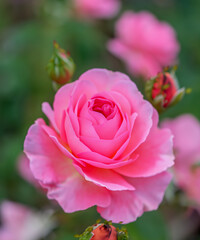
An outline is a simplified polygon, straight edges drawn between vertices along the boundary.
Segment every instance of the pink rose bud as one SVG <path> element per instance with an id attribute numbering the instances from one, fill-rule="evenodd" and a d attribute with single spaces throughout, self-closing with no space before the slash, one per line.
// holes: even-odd
<path id="1" fill-rule="evenodd" d="M 55 82 L 61 85 L 63 85 L 69 82 L 70 82 L 74 72 L 75 66 L 75 65 L 69 53 L 66 53 L 66 51 L 64 49 L 60 48 L 58 44 L 55 41 L 54 43 L 54 52 L 52 57 L 49 62 L 47 66 L 47 71 L 50 78 Z"/>
<path id="2" fill-rule="evenodd" d="M 185 93 L 185 88 L 183 88 L 179 89 L 174 73 L 166 72 L 159 72 L 157 76 L 153 78 L 146 82 L 146 84 L 145 89 L 147 98 L 158 111 L 161 112 L 168 107 L 174 105 L 180 101 L 184 95 Z"/>
<path id="3" fill-rule="evenodd" d="M 121 230 L 117 229 L 109 223 L 103 224 L 104 223 L 100 223 L 98 224 L 97 224 L 87 228 L 84 233 L 79 236 L 79 240 L 128 240 L 128 235 L 126 230 L 124 229 Z"/>

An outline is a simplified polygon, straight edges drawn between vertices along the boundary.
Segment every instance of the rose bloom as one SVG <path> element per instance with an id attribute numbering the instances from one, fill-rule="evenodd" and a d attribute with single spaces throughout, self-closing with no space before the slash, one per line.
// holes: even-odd
<path id="1" fill-rule="evenodd" d="M 188 197 L 196 203 L 200 204 L 200 192 L 199 188 L 200 184 L 200 124 L 198 120 L 194 116 L 187 114 L 185 114 L 173 120 L 165 120 L 162 124 L 163 127 L 167 127 L 171 129 L 171 130 L 174 135 L 174 145 L 175 157 L 174 175 L 176 183 L 180 188 L 184 190 Z"/>
<path id="2" fill-rule="evenodd" d="M 75 9 L 77 10 L 78 14 L 86 18 L 106 18 L 111 18 L 115 16 L 118 12 L 120 8 L 120 1 L 118 0 L 74 0 Z"/>
<path id="3" fill-rule="evenodd" d="M 151 13 L 143 11 L 143 12 L 136 13 L 129 11 L 124 13 L 118 21 L 116 25 L 116 38 L 108 42 L 108 48 L 110 52 L 124 61 L 130 73 L 134 75 L 140 75 L 146 78 L 152 77 L 162 70 L 162 67 L 174 64 L 179 50 L 179 45 L 177 41 L 175 32 L 172 27 L 168 24 L 164 22 L 159 22 Z"/>
<path id="4" fill-rule="evenodd" d="M 0 227 L 0 240 L 38 240 L 46 236 L 51 230 L 55 225 L 55 222 L 50 218 L 51 214 L 50 212 L 40 213 L 33 212 L 32 210 L 20 204 L 8 201 L 4 201 L 0 206 L 0 213 L 1 223 L 2 223 Z"/>
<path id="5" fill-rule="evenodd" d="M 46 125 L 43 119 L 39 119 L 30 127 L 25 141 L 24 150 L 30 161 L 30 166 L 34 176 L 47 191 L 48 198 L 56 200 L 67 213 L 86 209 L 97 204 L 97 209 L 101 216 L 114 222 L 122 221 L 125 223 L 133 221 L 145 211 L 156 209 L 162 200 L 165 190 L 170 180 L 170 176 L 165 170 L 173 164 L 172 135 L 168 129 L 158 129 L 158 114 L 149 102 L 145 101 L 134 83 L 124 74 L 101 69 L 94 69 L 86 72 L 77 81 L 65 85 L 56 93 L 52 110 L 48 103 L 43 103 L 43 111 L 50 120 L 50 126 Z"/>

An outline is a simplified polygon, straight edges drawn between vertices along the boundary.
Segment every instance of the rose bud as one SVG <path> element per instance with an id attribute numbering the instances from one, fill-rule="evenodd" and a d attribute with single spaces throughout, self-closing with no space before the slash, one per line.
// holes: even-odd
<path id="1" fill-rule="evenodd" d="M 117 240 L 117 232 L 115 227 L 111 225 L 105 224 L 99 224 L 101 225 L 97 225 L 97 227 L 91 232 L 94 234 L 92 238 L 90 239 L 93 240 Z"/>
<path id="2" fill-rule="evenodd" d="M 61 85 L 63 85 L 69 82 L 70 82 L 71 79 L 73 75 L 75 67 L 75 65 L 69 53 L 66 53 L 66 51 L 64 49 L 60 48 L 58 44 L 55 41 L 54 44 L 54 52 L 52 57 L 49 62 L 47 66 L 47 71 L 50 78 L 55 82 Z"/>
<path id="3" fill-rule="evenodd" d="M 146 82 L 145 89 L 147 99 L 151 102 L 154 107 L 160 112 L 164 111 L 167 108 L 177 103 L 181 100 L 185 93 L 185 88 L 183 88 L 179 89 L 177 81 L 175 76 L 174 73 L 166 72 L 159 72 L 157 76 L 153 78 Z"/>
<path id="4" fill-rule="evenodd" d="M 104 224 L 102 223 L 98 223 L 100 224 L 97 224 L 87 228 L 84 233 L 79 236 L 79 240 L 128 240 L 128 236 L 127 231 L 123 229 L 121 230 L 117 229 L 113 226 L 108 223 Z"/>

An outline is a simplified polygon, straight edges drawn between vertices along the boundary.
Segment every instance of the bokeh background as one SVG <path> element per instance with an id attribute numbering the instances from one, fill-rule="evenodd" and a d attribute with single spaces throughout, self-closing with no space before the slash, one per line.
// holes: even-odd
<path id="1" fill-rule="evenodd" d="M 0 0 L 0 6 L 0 201 L 7 199 L 27 205 L 39 210 L 44 208 L 50 204 L 45 195 L 40 191 L 20 177 L 16 167 L 19 156 L 23 150 L 23 142 L 29 126 L 39 117 L 44 117 L 41 111 L 41 103 L 45 101 L 53 102 L 54 93 L 51 82 L 48 77 L 45 68 L 52 54 L 54 39 L 58 42 L 62 48 L 69 50 L 76 64 L 76 70 L 74 80 L 82 73 L 91 68 L 106 68 L 127 73 L 124 64 L 109 53 L 106 48 L 107 41 L 114 36 L 114 23 L 124 10 L 147 10 L 153 13 L 159 20 L 166 21 L 172 25 L 176 31 L 181 48 L 179 56 L 179 67 L 177 73 L 180 86 L 192 88 L 192 94 L 185 96 L 180 103 L 163 114 L 160 118 L 174 117 L 184 113 L 190 113 L 194 115 L 200 120 L 200 14 L 200 0 L 122 0 L 122 10 L 113 20 L 83 21 L 70 12 L 70 0 Z M 131 240 L 159 240 L 200 239 L 200 232 L 198 228 L 181 238 L 179 233 L 184 227 L 180 222 L 176 225 L 174 218 L 187 210 L 165 201 L 158 211 L 145 214 L 134 223 L 127 225 Z M 94 208 L 85 211 L 72 214 L 64 214 L 60 208 L 54 204 L 53 206 L 56 210 L 56 215 L 59 224 L 47 238 L 59 240 L 74 239 L 74 234 L 80 233 L 89 225 L 93 224 L 99 217 Z"/>

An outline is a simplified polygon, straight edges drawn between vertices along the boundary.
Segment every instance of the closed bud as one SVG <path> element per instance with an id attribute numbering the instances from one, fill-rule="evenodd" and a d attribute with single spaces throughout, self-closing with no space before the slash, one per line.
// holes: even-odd
<path id="1" fill-rule="evenodd" d="M 87 228 L 84 233 L 79 236 L 79 240 L 128 240 L 128 235 L 126 230 L 121 230 L 117 229 L 108 222 L 104 224 L 102 223 L 97 224 Z"/>
<path id="2" fill-rule="evenodd" d="M 92 240 L 117 240 L 117 232 L 115 227 L 111 225 L 107 224 L 98 224 L 95 228 L 94 226 L 93 232 L 92 230 L 93 235 L 91 239 Z"/>
<path id="3" fill-rule="evenodd" d="M 174 71 L 170 72 L 161 72 L 155 77 L 146 82 L 145 89 L 146 96 L 147 98 L 158 111 L 158 112 L 162 112 L 167 108 L 174 105 L 180 101 L 184 95 L 185 93 L 185 88 L 183 88 L 179 89 L 177 81 L 175 76 Z"/>
<path id="4" fill-rule="evenodd" d="M 49 62 L 47 66 L 47 71 L 50 78 L 55 82 L 61 85 L 63 85 L 71 81 L 75 69 L 75 65 L 69 53 L 66 53 L 66 51 L 64 49 L 60 48 L 58 44 L 55 41 L 54 43 L 54 52 L 52 57 Z"/>

